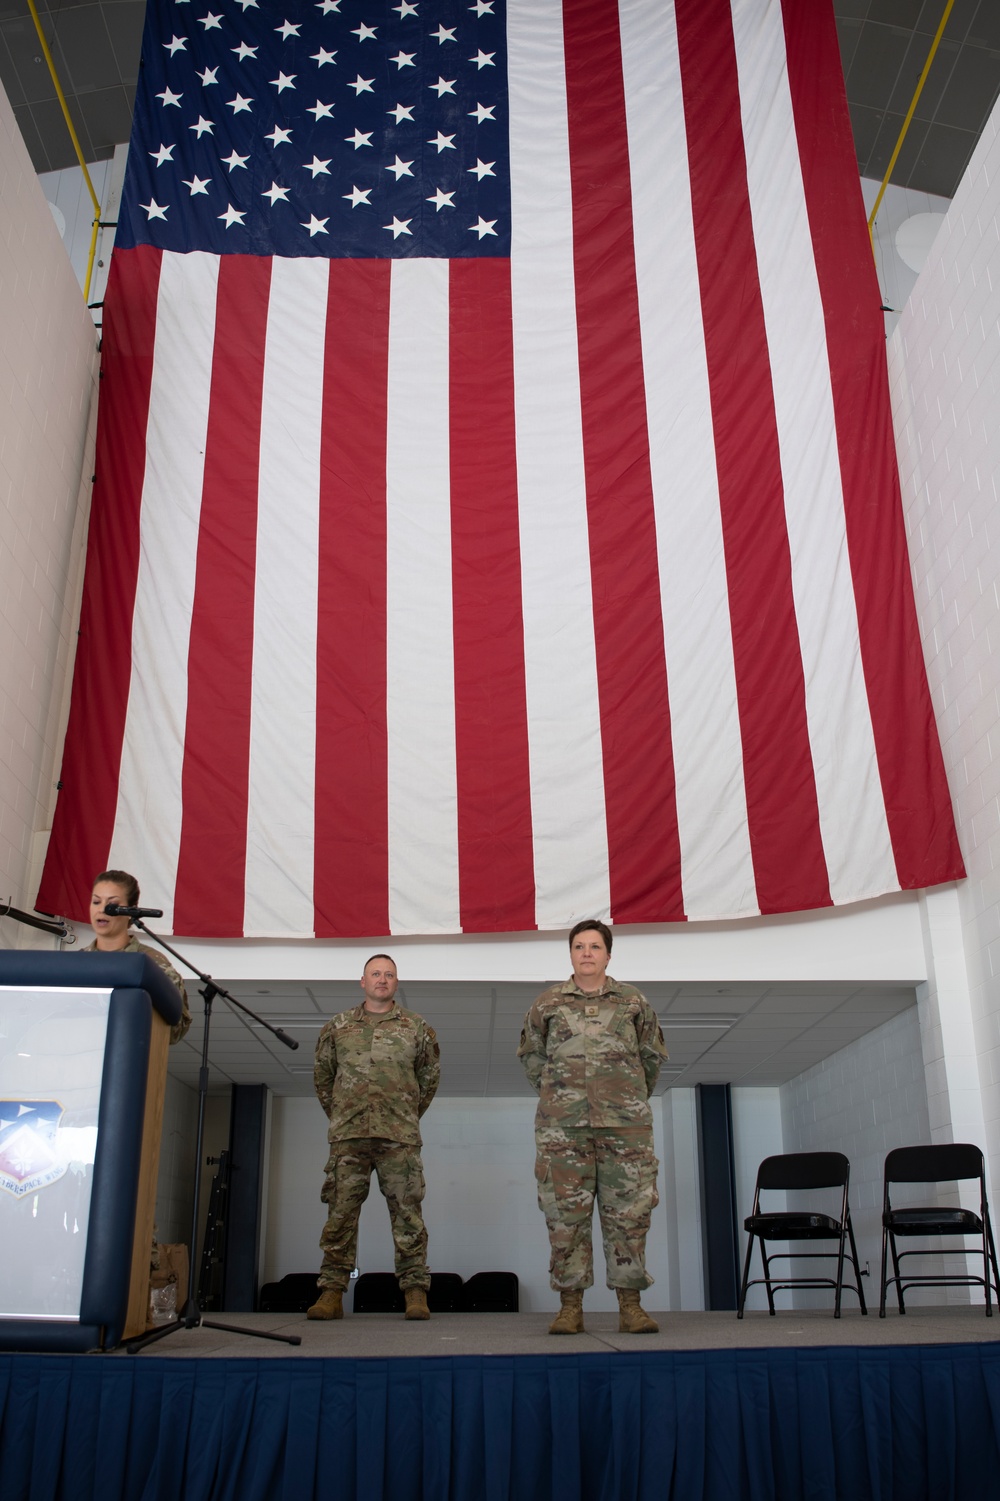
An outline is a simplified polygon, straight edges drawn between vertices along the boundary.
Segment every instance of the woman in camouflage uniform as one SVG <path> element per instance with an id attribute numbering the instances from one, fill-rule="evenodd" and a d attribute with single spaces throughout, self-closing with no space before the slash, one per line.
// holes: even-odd
<path id="1" fill-rule="evenodd" d="M 596 1198 L 601 1223 L 608 1282 L 618 1295 L 621 1332 L 656 1333 L 659 1327 L 641 1307 L 639 1293 L 653 1281 L 645 1269 L 644 1251 L 652 1210 L 658 1201 L 649 1099 L 666 1053 L 657 1017 L 641 992 L 606 975 L 613 937 L 605 923 L 590 919 L 577 924 L 568 936 L 574 975 L 538 997 L 525 1018 L 518 1055 L 539 1098 L 535 1124 L 538 1203 L 545 1216 L 551 1245 L 550 1282 L 560 1294 L 561 1309 L 549 1332 L 557 1334 L 583 1333 L 582 1292 L 593 1283 L 592 1215 Z"/>

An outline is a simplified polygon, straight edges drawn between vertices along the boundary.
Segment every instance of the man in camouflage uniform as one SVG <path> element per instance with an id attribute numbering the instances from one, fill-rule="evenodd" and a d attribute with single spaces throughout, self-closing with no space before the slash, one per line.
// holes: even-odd
<path id="1" fill-rule="evenodd" d="M 537 1196 L 547 1224 L 551 1246 L 550 1283 L 560 1293 L 561 1309 L 549 1331 L 557 1335 L 583 1332 L 582 1291 L 593 1284 L 592 1214 L 596 1197 L 601 1222 L 608 1285 L 617 1289 L 621 1332 L 656 1333 L 659 1327 L 640 1306 L 639 1293 L 653 1282 L 645 1268 L 644 1251 L 653 1208 L 658 1202 L 650 1097 L 666 1052 L 656 1015 L 640 991 L 606 976 L 613 936 L 606 924 L 589 919 L 574 926 L 569 938 L 573 976 L 542 993 L 526 1015 L 518 1055 L 539 1098 L 535 1124 Z"/>
<path id="2" fill-rule="evenodd" d="M 307 1312 L 310 1319 L 342 1319 L 342 1299 L 356 1261 L 359 1215 L 368 1193 L 373 1169 L 388 1206 L 395 1249 L 395 1272 L 405 1298 L 407 1319 L 427 1319 L 430 1275 L 426 1259 L 427 1237 L 421 1213 L 424 1185 L 418 1121 L 435 1096 L 440 1076 L 439 1050 L 434 1030 L 418 1015 L 394 1004 L 398 982 L 395 963 L 388 955 L 375 955 L 366 962 L 361 983 L 365 999 L 359 1006 L 335 1016 L 323 1028 L 317 1043 L 314 1071 L 315 1091 L 328 1117 L 330 1152 L 322 1194 L 329 1213 L 320 1243 L 324 1258 L 318 1280 L 321 1296 Z"/>

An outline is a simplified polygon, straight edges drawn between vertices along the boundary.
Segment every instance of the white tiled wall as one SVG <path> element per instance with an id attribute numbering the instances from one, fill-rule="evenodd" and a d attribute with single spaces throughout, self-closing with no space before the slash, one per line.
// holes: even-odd
<path id="1" fill-rule="evenodd" d="M 34 833 L 47 827 L 61 742 L 62 690 L 71 656 L 93 446 L 91 413 L 97 378 L 96 333 L 6 98 L 0 90 L 0 305 L 4 309 L 0 339 L 0 899 L 30 910 L 34 894 L 30 881 Z M 0 931 L 0 942 L 8 946 L 17 940 L 8 920 Z"/>
<path id="2" fill-rule="evenodd" d="M 948 1085 L 967 1100 L 981 1087 L 985 1139 L 994 1186 L 1000 1182 L 1000 625 L 1000 187 L 1000 107 L 990 120 L 887 350 L 904 500 L 924 648 L 969 877 L 956 891 L 962 952 L 971 1000 L 967 1041 L 960 1046 Z M 940 1061 L 929 1055 L 930 1077 L 944 1083 Z"/>

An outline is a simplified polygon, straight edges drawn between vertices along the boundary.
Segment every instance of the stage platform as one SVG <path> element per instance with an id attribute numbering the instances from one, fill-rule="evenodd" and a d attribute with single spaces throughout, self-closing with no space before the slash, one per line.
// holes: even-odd
<path id="1" fill-rule="evenodd" d="M 1000 1312 L 987 1319 L 982 1307 L 934 1308 L 878 1317 L 876 1311 L 863 1317 L 857 1309 L 843 1311 L 839 1321 L 822 1311 L 747 1312 L 741 1321 L 731 1312 L 664 1313 L 651 1309 L 661 1326 L 659 1335 L 632 1336 L 617 1333 L 617 1312 L 585 1312 L 586 1334 L 569 1337 L 551 1337 L 547 1331 L 558 1304 L 549 1312 L 506 1314 L 441 1314 L 426 1322 L 408 1322 L 399 1314 L 347 1314 L 342 1321 L 320 1322 L 289 1314 L 206 1314 L 247 1329 L 299 1335 L 303 1344 L 298 1348 L 209 1329 L 180 1330 L 155 1343 L 148 1353 L 204 1358 L 373 1358 L 483 1356 L 569 1355 L 671 1351 L 734 1351 L 770 1348 L 784 1350 L 815 1347 L 880 1347 L 916 1344 L 1000 1343 Z"/>
<path id="2" fill-rule="evenodd" d="M 0 1354 L 0 1501 L 341 1501 L 776 1501 L 987 1501 L 1000 1495 L 1000 1319 L 975 1308 L 941 1308 L 887 1316 L 785 1310 L 777 1314 L 662 1314 L 659 1336 L 619 1336 L 613 1313 L 587 1315 L 587 1335 L 559 1339 L 546 1334 L 549 1313 L 441 1315 L 421 1324 L 390 1315 L 356 1315 L 328 1325 L 279 1314 L 218 1316 L 243 1328 L 301 1334 L 296 1348 L 203 1327 L 178 1332 L 136 1356 Z"/>

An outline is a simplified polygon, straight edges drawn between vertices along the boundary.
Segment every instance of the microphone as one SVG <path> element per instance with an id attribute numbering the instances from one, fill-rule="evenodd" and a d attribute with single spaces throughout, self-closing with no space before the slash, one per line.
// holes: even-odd
<path id="1" fill-rule="evenodd" d="M 111 916 L 126 916 L 130 918 L 161 918 L 163 914 L 163 909 L 156 909 L 122 905 L 114 902 L 107 902 L 104 909 L 104 914 Z"/>

